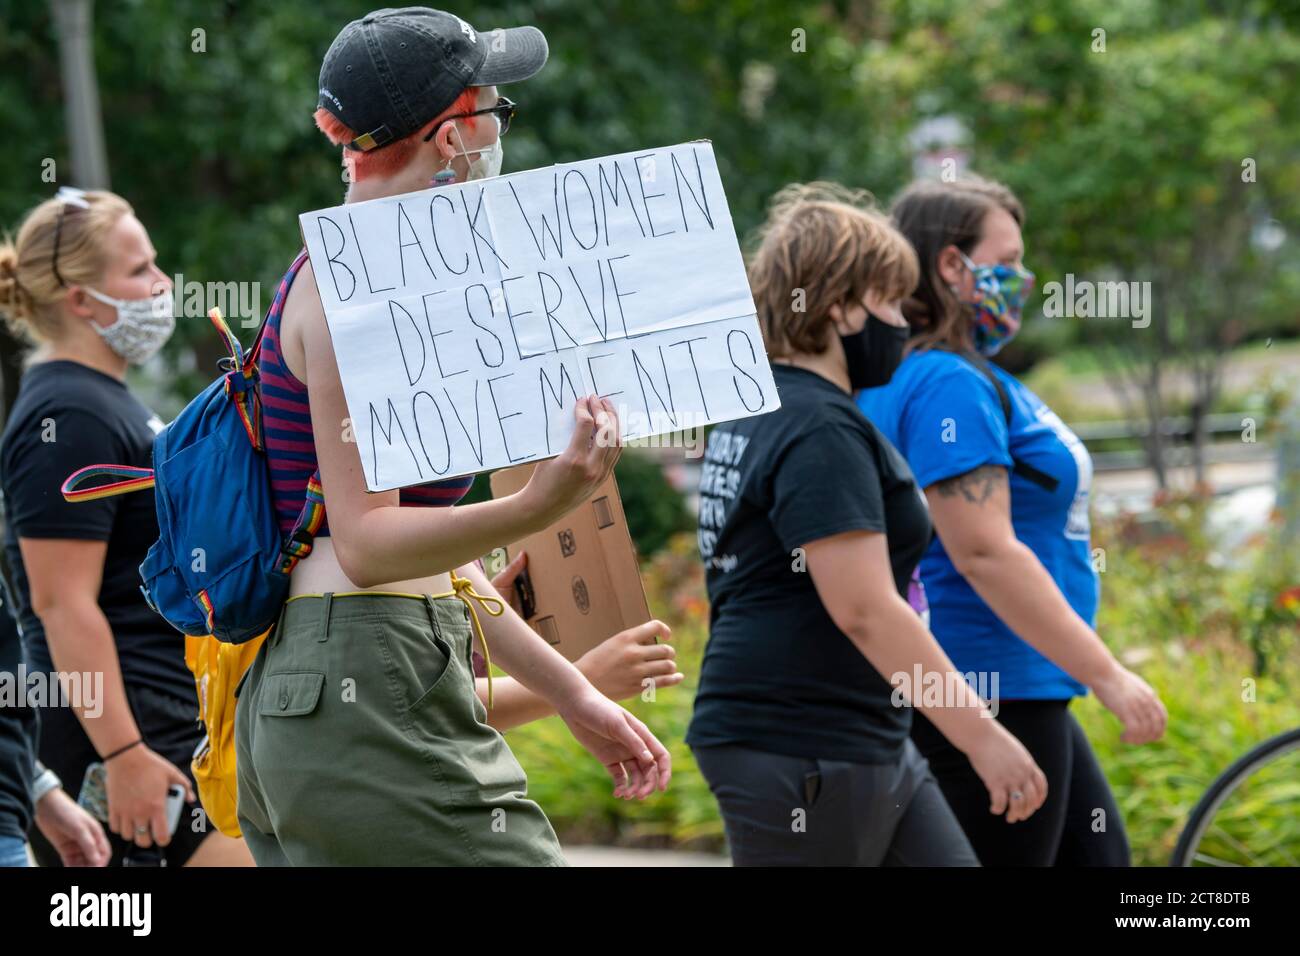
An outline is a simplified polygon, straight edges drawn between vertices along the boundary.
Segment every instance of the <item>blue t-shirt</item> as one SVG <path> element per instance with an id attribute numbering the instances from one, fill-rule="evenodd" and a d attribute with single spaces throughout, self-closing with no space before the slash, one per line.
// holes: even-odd
<path id="1" fill-rule="evenodd" d="M 903 454 L 922 488 L 990 464 L 1013 468 L 1012 456 L 1059 480 L 1054 492 L 1017 474 L 1009 474 L 1012 524 L 1017 538 L 1035 553 L 1075 612 L 1093 626 L 1099 597 L 1099 579 L 1092 565 L 1088 508 L 1092 474 L 1092 459 L 1078 437 L 1035 395 L 1002 369 L 990 366 L 1006 390 L 1011 406 L 1010 428 L 992 382 L 969 360 L 945 351 L 929 350 L 908 355 L 886 386 L 861 392 L 856 399 L 861 410 Z M 920 574 L 929 601 L 932 631 L 960 673 L 998 675 L 997 694 L 1004 699 L 1063 699 L 1087 693 L 1085 687 L 1018 637 L 988 606 L 959 573 L 936 535 L 921 561 Z"/>

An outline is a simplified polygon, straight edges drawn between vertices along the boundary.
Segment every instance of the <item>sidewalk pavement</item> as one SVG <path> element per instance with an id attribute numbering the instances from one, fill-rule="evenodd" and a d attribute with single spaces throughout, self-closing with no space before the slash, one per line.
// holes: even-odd
<path id="1" fill-rule="evenodd" d="M 690 866 L 700 867 L 719 866 L 731 866 L 729 857 L 717 854 L 666 850 L 653 850 L 587 845 L 563 846 L 564 855 L 573 867 L 667 867 Z"/>

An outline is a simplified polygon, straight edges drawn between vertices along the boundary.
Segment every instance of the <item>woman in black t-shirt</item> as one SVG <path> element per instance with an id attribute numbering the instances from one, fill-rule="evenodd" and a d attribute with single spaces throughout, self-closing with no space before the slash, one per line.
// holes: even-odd
<path id="1" fill-rule="evenodd" d="M 927 510 L 906 463 L 853 404 L 850 391 L 885 383 L 899 362 L 908 331 L 899 303 L 918 281 L 918 265 L 909 244 L 861 195 L 826 184 L 787 187 L 775 199 L 748 271 L 782 407 L 772 413 L 715 427 L 707 443 L 700 488 L 699 547 L 706 567 L 712 619 L 688 743 L 721 808 L 736 865 L 979 865 L 927 766 L 908 736 L 911 705 L 923 707 L 931 721 L 970 758 L 990 792 L 990 811 L 1012 822 L 1029 817 L 1046 797 L 1046 780 L 1023 746 L 998 724 L 926 630 L 914 570 L 932 533 Z"/>
<path id="2" fill-rule="evenodd" d="M 152 491 L 71 504 L 61 498 L 60 483 L 72 472 L 91 463 L 150 465 L 152 439 L 164 423 L 131 393 L 125 382 L 127 364 L 144 362 L 161 347 L 174 329 L 171 282 L 158 267 L 148 234 L 125 201 L 110 192 L 63 190 L 27 215 L 13 245 L 0 245 L 0 310 L 15 330 L 37 344 L 0 442 L 0 475 L 5 501 L 5 547 L 15 582 L 15 607 L 27 649 L 27 671 L 82 677 L 69 685 L 68 706 L 41 705 L 39 756 L 75 798 L 91 763 L 105 764 L 112 862 L 251 864 L 245 845 L 203 825 L 189 771 L 190 757 L 203 735 L 193 679 L 184 662 L 184 639 L 148 607 L 139 589 L 138 567 L 158 533 Z M 188 795 L 175 835 L 169 837 L 165 811 L 168 786 L 179 783 Z M 59 865 L 58 849 L 32 832 L 32 848 L 41 866 Z"/>

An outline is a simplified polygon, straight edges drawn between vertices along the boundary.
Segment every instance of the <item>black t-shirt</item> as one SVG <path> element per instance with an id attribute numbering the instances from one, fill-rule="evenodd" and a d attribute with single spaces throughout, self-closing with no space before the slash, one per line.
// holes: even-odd
<path id="1" fill-rule="evenodd" d="M 144 686 L 188 700 L 195 697 L 194 680 L 184 661 L 184 637 L 148 606 L 140 590 L 139 566 L 159 533 L 152 490 L 69 504 L 59 489 L 69 474 L 90 464 L 122 464 L 150 467 L 153 439 L 164 423 L 118 379 L 71 360 L 34 364 L 25 374 L 0 445 L 0 475 L 6 516 L 5 547 L 14 578 L 16 611 L 26 645 L 28 670 L 53 668 L 42 624 L 31 608 L 29 585 L 17 538 L 107 541 L 107 551 L 98 603 L 112 629 L 124 681 L 130 686 Z"/>
<path id="2" fill-rule="evenodd" d="M 928 510 L 905 460 L 859 411 L 847 393 L 814 372 L 785 365 L 772 366 L 782 405 L 776 412 L 718 426 L 709 435 L 701 474 L 698 537 L 711 605 L 710 628 L 693 715 L 686 739 L 689 745 L 734 744 L 785 755 L 876 763 L 895 761 L 910 727 L 910 709 L 891 705 L 891 687 L 832 620 L 818 597 L 799 548 L 825 537 L 856 530 L 886 533 L 896 587 L 902 596 L 932 533 Z"/>

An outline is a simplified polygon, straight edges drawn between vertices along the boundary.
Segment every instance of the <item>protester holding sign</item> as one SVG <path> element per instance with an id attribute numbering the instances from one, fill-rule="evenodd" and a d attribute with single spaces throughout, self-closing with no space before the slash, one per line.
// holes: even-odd
<path id="1" fill-rule="evenodd" d="M 887 382 L 901 356 L 906 332 L 898 301 L 916 285 L 918 264 L 906 240 L 856 194 L 829 185 L 791 186 L 776 196 L 748 272 L 782 403 L 778 412 L 716 427 L 709 436 L 700 486 L 699 542 L 711 605 L 710 634 L 687 740 L 721 808 L 736 865 L 975 865 L 975 856 L 909 735 L 910 703 L 921 706 L 971 760 L 987 789 L 989 810 L 1013 822 L 1031 817 L 1047 795 L 1043 775 L 1022 745 L 1000 726 L 950 663 L 904 596 L 931 532 L 927 510 L 905 461 L 852 404 L 851 390 Z M 935 681 L 952 691 L 947 701 L 922 692 Z"/>
<path id="2" fill-rule="evenodd" d="M 13 327 L 37 346 L 6 424 L 0 458 L 6 515 L 5 547 L 14 578 L 15 610 L 23 630 L 29 672 L 103 678 L 81 681 L 79 699 L 47 700 L 40 708 L 40 758 L 75 798 L 91 764 L 104 764 L 113 862 L 232 865 L 251 862 L 242 844 L 204 826 L 190 774 L 190 757 L 203 736 L 193 678 L 186 666 L 183 640 L 146 602 L 140 591 L 139 565 L 158 535 L 153 491 L 72 504 L 58 492 L 61 480 L 80 467 L 107 462 L 148 466 L 154 437 L 164 423 L 132 393 L 125 381 L 128 364 L 145 362 L 164 344 L 174 328 L 171 282 L 158 266 L 148 234 L 126 201 L 111 192 L 63 190 L 28 213 L 13 245 L 0 247 L 0 309 Z M 67 834 L 43 827 L 31 834 L 33 852 L 41 866 L 58 866 L 61 855 L 83 862 L 100 858 L 96 845 L 70 855 Z M 169 786 L 182 785 L 188 796 L 177 831 L 170 836 L 165 814 Z"/>
<path id="3" fill-rule="evenodd" d="M 331 338 L 315 265 L 302 254 L 285 276 L 261 352 L 268 455 L 282 527 L 291 527 L 310 489 L 324 498 L 314 550 L 293 571 L 286 608 L 240 690 L 236 727 L 240 826 L 259 865 L 340 864 L 564 864 L 556 836 L 540 808 L 526 797 L 526 777 L 477 698 L 471 664 L 472 621 L 481 623 L 482 645 L 521 685 L 549 703 L 616 781 L 615 795 L 640 798 L 669 784 L 670 756 L 642 722 L 606 698 L 506 606 L 473 561 L 493 548 L 544 527 L 585 499 L 609 473 L 619 455 L 616 415 L 609 400 L 586 396 L 574 403 L 572 436 L 517 495 L 452 509 L 471 483 L 462 478 L 371 494 L 339 373 L 356 348 Z M 317 123 L 332 141 L 343 146 L 350 182 L 348 204 L 425 189 L 435 182 L 478 180 L 495 174 L 512 106 L 497 95 L 495 84 L 527 79 L 541 69 L 548 55 L 545 40 L 533 26 L 482 34 L 454 15 L 422 8 L 375 12 L 348 25 L 333 42 L 322 65 Z M 388 488 L 430 480 L 426 472 Z M 611 441 L 595 441 L 598 427 L 609 430 Z"/>
<path id="4" fill-rule="evenodd" d="M 931 602 L 933 631 L 961 670 L 972 675 L 997 675 L 1002 699 L 997 719 L 1029 749 L 1046 773 L 1051 794 L 1040 812 L 1027 822 L 1010 828 L 983 812 L 978 767 L 921 718 L 912 731 L 984 865 L 1128 865 L 1129 853 L 1122 817 L 1086 737 L 1068 708 L 1090 686 L 1125 725 L 1123 740 L 1142 744 L 1162 737 L 1168 715 L 1154 690 L 1118 662 L 1093 629 L 1100 582 L 1092 563 L 1088 507 L 1093 464 L 1081 441 L 1043 402 L 1009 374 L 987 362 L 1019 329 L 1022 307 L 1034 278 L 1023 269 L 1022 206 L 1007 188 L 974 177 L 953 183 L 918 181 L 894 203 L 894 220 L 918 251 L 922 279 L 905 312 L 914 331 L 907 357 L 888 386 L 863 391 L 857 404 L 905 455 L 928 499 L 938 535 L 922 558 L 921 574 Z"/>

